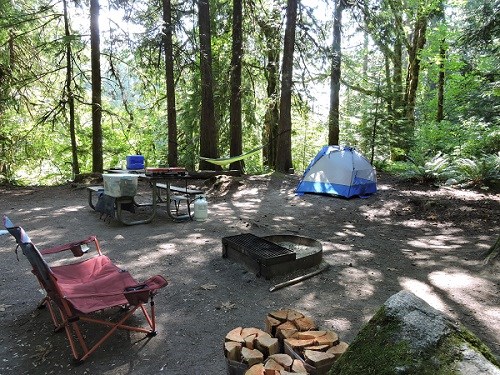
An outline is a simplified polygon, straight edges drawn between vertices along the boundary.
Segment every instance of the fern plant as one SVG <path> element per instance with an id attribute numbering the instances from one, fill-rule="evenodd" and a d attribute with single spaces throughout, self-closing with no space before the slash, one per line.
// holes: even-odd
<path id="1" fill-rule="evenodd" d="M 458 159 L 454 162 L 453 167 L 456 177 L 455 177 L 463 182 L 467 182 L 474 185 L 478 185 L 485 184 L 500 180 L 500 151 L 498 154 L 488 155 L 478 158 L 464 158 Z"/>
<path id="2" fill-rule="evenodd" d="M 448 156 L 439 152 L 434 157 L 427 161 L 425 161 L 423 165 L 417 163 L 412 159 L 407 157 L 412 163 L 412 167 L 409 169 L 403 172 L 403 177 L 424 182 L 433 182 L 446 180 L 448 178 L 453 174 L 450 168 L 451 164 Z"/>

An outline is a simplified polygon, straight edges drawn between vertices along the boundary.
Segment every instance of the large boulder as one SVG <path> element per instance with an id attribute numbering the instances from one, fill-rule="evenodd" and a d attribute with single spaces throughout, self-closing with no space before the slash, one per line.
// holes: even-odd
<path id="1" fill-rule="evenodd" d="M 347 351 L 342 355 L 329 372 L 330 375 L 391 374 L 415 374 L 450 375 L 454 374 L 473 375 L 500 374 L 500 365 L 491 352 L 476 336 L 459 324 L 432 307 L 409 291 L 402 291 L 390 297 L 359 333 Z"/>

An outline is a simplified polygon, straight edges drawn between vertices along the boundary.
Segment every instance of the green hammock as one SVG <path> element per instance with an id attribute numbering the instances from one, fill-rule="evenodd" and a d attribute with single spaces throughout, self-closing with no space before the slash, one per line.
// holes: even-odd
<path id="1" fill-rule="evenodd" d="M 245 153 L 238 156 L 225 158 L 209 158 L 200 156 L 199 159 L 217 165 L 224 167 L 234 162 L 245 159 L 250 156 L 256 153 L 264 147 L 264 145 L 262 145 Z"/>

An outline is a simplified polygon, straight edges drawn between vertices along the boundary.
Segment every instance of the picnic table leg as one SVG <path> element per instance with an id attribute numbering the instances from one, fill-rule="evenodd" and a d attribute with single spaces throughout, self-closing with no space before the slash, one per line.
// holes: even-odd
<path id="1" fill-rule="evenodd" d="M 87 189 L 88 191 L 88 203 L 90 207 L 94 210 L 95 210 L 95 205 L 93 203 L 93 199 L 92 201 L 93 195 L 93 190 L 89 189 Z"/>
<path id="2" fill-rule="evenodd" d="M 189 211 L 187 215 L 174 215 L 172 212 L 171 201 L 170 197 L 171 197 L 170 185 L 170 181 L 166 181 L 166 195 L 167 213 L 170 218 L 174 221 L 183 221 L 191 219 Z"/>
<path id="3" fill-rule="evenodd" d="M 116 201 L 116 218 L 122 223 L 126 225 L 133 225 L 144 224 L 148 223 L 152 221 L 156 214 L 156 185 L 153 185 L 152 190 L 152 201 L 153 199 L 152 207 L 152 211 L 150 216 L 145 219 L 141 220 L 129 221 L 123 218 L 122 213 L 123 212 L 121 206 L 122 203 L 135 203 L 133 196 L 131 202 L 121 202 L 121 199 L 118 198 Z"/>

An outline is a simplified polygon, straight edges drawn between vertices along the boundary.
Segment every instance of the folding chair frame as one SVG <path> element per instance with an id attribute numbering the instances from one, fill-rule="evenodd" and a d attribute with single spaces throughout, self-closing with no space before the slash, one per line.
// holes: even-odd
<path id="1" fill-rule="evenodd" d="M 82 250 L 82 245 L 93 244 L 98 256 L 103 256 L 97 238 L 93 236 L 83 240 L 40 251 L 30 242 L 26 243 L 20 239 L 24 233 L 23 229 L 19 227 L 6 228 L 13 234 L 22 250 L 32 265 L 32 270 L 46 294 L 39 307 L 47 306 L 57 333 L 64 329 L 76 364 L 82 363 L 93 353 L 118 329 L 143 333 L 150 337 L 156 336 L 156 326 L 154 297 L 157 289 L 167 285 L 167 281 L 160 276 L 150 279 L 143 284 L 139 284 L 140 288 L 132 286 L 129 291 L 124 291 L 125 296 L 129 303 L 122 305 L 109 306 L 104 309 L 116 307 L 126 311 L 118 320 L 114 322 L 93 317 L 77 311 L 65 297 L 59 285 L 55 274 L 44 260 L 43 255 L 58 253 L 64 251 L 71 250 L 76 257 L 82 256 L 86 251 Z M 100 325 L 110 328 L 102 336 L 92 343 L 87 343 L 80 327 L 79 322 L 86 322 Z M 127 320 L 138 310 L 142 311 L 147 324 L 143 327 L 134 326 L 126 324 Z M 160 280 L 151 289 L 147 283 L 151 279 Z M 149 313 L 146 307 L 148 302 L 150 306 Z M 92 312 L 105 310 L 101 309 Z"/>
<path id="2" fill-rule="evenodd" d="M 121 319 L 115 323 L 86 316 L 73 315 L 67 302 L 63 302 L 63 308 L 59 308 L 47 295 L 44 301 L 44 306 L 48 307 L 53 322 L 55 327 L 53 331 L 57 332 L 64 329 L 75 361 L 79 363 L 84 361 L 95 351 L 118 329 L 144 333 L 149 337 L 156 336 L 155 323 L 155 313 L 153 297 L 150 298 L 151 310 L 149 314 L 143 303 L 129 308 L 129 309 Z M 100 337 L 90 348 L 85 340 L 80 328 L 78 321 L 93 323 L 102 325 L 110 328 L 107 332 Z M 124 324 L 135 312 L 135 311 L 140 308 L 150 328 L 137 327 Z M 60 319 L 56 316 L 55 307 L 57 307 L 60 315 Z"/>

